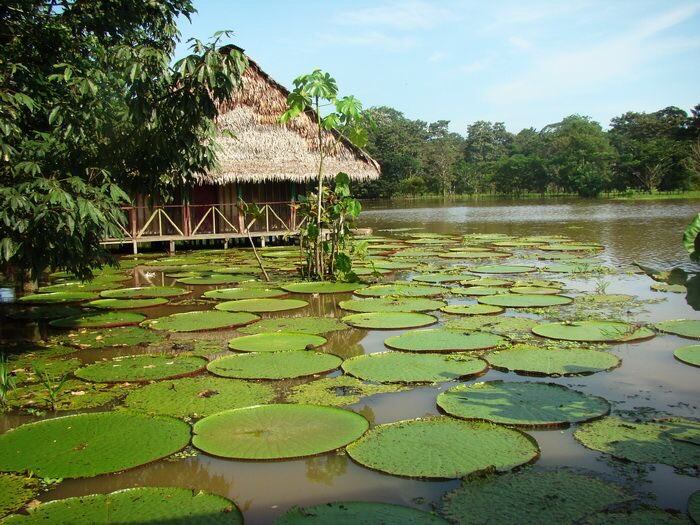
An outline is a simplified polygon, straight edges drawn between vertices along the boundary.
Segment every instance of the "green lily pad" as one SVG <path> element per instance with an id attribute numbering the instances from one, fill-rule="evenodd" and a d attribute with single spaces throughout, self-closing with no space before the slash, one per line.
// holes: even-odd
<path id="1" fill-rule="evenodd" d="M 642 507 L 633 510 L 612 512 L 603 512 L 592 515 L 580 522 L 583 525 L 691 525 L 691 523 L 685 516 L 670 512 L 654 507 Z"/>
<path id="2" fill-rule="evenodd" d="M 328 342 L 325 338 L 317 335 L 291 332 L 265 332 L 231 339 L 228 344 L 229 349 L 244 352 L 270 352 L 291 351 L 306 350 L 320 346 Z"/>
<path id="3" fill-rule="evenodd" d="M 684 285 L 678 284 L 658 283 L 654 283 L 649 287 L 654 291 L 664 292 L 679 293 L 686 293 L 688 288 Z"/>
<path id="4" fill-rule="evenodd" d="M 396 297 L 376 297 L 378 298 L 356 299 L 339 302 L 340 308 L 344 310 L 363 313 L 378 312 L 423 312 L 436 310 L 446 304 L 442 301 L 420 298 Z"/>
<path id="5" fill-rule="evenodd" d="M 426 330 L 415 330 L 387 338 L 384 342 L 387 347 L 398 350 L 414 352 L 443 352 L 462 351 L 483 350 L 492 348 L 504 342 L 502 337 L 487 333 L 462 333 L 455 331 L 440 329 L 428 329 Z"/>
<path id="6" fill-rule="evenodd" d="M 363 398 L 375 395 L 398 392 L 406 389 L 400 385 L 373 385 L 365 383 L 353 377 L 343 375 L 335 377 L 319 379 L 294 387 L 286 397 L 289 402 L 304 404 L 309 404 L 329 406 L 344 406 L 357 403 Z"/>
<path id="7" fill-rule="evenodd" d="M 59 378 L 63 376 L 68 375 L 81 366 L 81 362 L 78 358 L 62 359 L 52 359 L 49 357 L 45 357 L 40 354 L 27 354 L 15 359 L 10 360 L 8 364 L 14 372 L 18 384 L 27 383 L 35 383 L 41 381 L 37 372 L 41 371 L 51 378 Z"/>
<path id="8" fill-rule="evenodd" d="M 9 474 L 0 474 L 0 517 L 1 517 L 12 511 L 16 510 L 35 497 L 39 491 L 39 484 L 37 480 Z"/>
<path id="9" fill-rule="evenodd" d="M 43 503 L 34 508 L 26 515 L 16 515 L 7 519 L 5 523 L 17 525 L 41 523 L 67 523 L 79 525 L 142 523 L 198 524 L 203 525 L 243 524 L 243 518 L 239 510 L 233 502 L 221 496 L 201 491 L 175 487 L 162 488 L 154 487 L 139 487 L 126 489 L 108 494 L 94 494 L 86 496 L 74 497 Z"/>
<path id="10" fill-rule="evenodd" d="M 58 319 L 49 322 L 50 326 L 57 328 L 67 329 L 84 328 L 106 328 L 133 325 L 138 324 L 144 320 L 145 316 L 137 313 L 123 312 L 90 312 L 77 316 Z"/>
<path id="11" fill-rule="evenodd" d="M 692 521 L 697 524 L 700 523 L 700 490 L 696 490 L 689 498 L 688 503 L 688 513 Z"/>
<path id="12" fill-rule="evenodd" d="M 569 297 L 558 295 L 519 294 L 517 293 L 512 294 L 508 293 L 478 298 L 480 304 L 490 305 L 503 307 L 518 308 L 548 307 L 569 304 L 574 300 Z"/>
<path id="13" fill-rule="evenodd" d="M 351 327 L 332 317 L 302 316 L 304 317 L 280 317 L 265 319 L 256 322 L 239 329 L 239 333 L 252 334 L 275 332 L 292 332 L 308 334 L 321 334 L 349 329 Z"/>
<path id="14" fill-rule="evenodd" d="M 544 251 L 557 251 L 561 252 L 582 251 L 594 251 L 604 249 L 601 245 L 590 243 L 591 244 L 573 243 L 567 244 L 552 244 L 538 248 Z"/>
<path id="15" fill-rule="evenodd" d="M 660 331 L 680 336 L 685 338 L 696 339 L 700 339 L 700 320 L 672 320 L 668 321 L 664 321 L 656 324 L 655 327 Z"/>
<path id="16" fill-rule="evenodd" d="M 613 369 L 620 365 L 620 359 L 614 355 L 607 352 L 580 348 L 544 348 L 521 344 L 502 350 L 491 351 L 484 358 L 495 368 L 505 371 L 512 371 L 523 375 L 563 376 L 594 373 Z"/>
<path id="17" fill-rule="evenodd" d="M 622 294 L 585 294 L 577 297 L 577 301 L 598 304 L 620 304 L 633 301 L 634 297 L 630 295 Z"/>
<path id="18" fill-rule="evenodd" d="M 561 288 L 538 286 L 515 286 L 511 288 L 510 287 L 509 291 L 516 294 L 535 295 L 555 295 L 561 292 Z"/>
<path id="19" fill-rule="evenodd" d="M 502 288 L 485 286 L 471 286 L 467 287 L 454 287 L 449 289 L 450 293 L 457 295 L 462 295 L 479 297 L 480 296 L 487 296 L 499 294 L 503 293 L 504 291 Z"/>
<path id="20" fill-rule="evenodd" d="M 392 261 L 378 261 L 374 263 L 375 267 L 379 269 L 393 270 L 410 269 L 414 268 L 414 264 L 408 262 Z"/>
<path id="21" fill-rule="evenodd" d="M 345 373 L 367 381 L 386 383 L 428 383 L 449 381 L 465 377 L 478 375 L 486 371 L 488 366 L 485 361 L 467 354 L 417 354 L 401 352 L 381 352 L 354 357 L 345 361 L 342 366 Z"/>
<path id="22" fill-rule="evenodd" d="M 100 282 L 96 281 L 91 283 L 71 282 L 64 282 L 41 287 L 38 291 L 39 293 L 56 292 L 100 292 L 104 290 L 115 289 L 121 288 L 123 284 L 116 282 Z"/>
<path id="23" fill-rule="evenodd" d="M 532 438 L 517 430 L 485 422 L 458 420 L 450 417 L 438 416 L 379 425 L 373 428 L 362 437 L 347 447 L 347 452 L 352 459 L 364 466 L 390 474 L 409 477 L 450 479 L 457 478 L 492 468 L 499 471 L 506 471 L 535 460 L 539 455 L 539 448 Z M 430 453 L 416 453 L 423 450 Z"/>
<path id="24" fill-rule="evenodd" d="M 112 347 L 145 345 L 162 341 L 163 337 L 158 333 L 138 327 L 130 326 L 125 327 L 120 327 L 97 331 L 70 333 L 62 339 L 62 342 L 80 348 L 95 348 L 95 349 Z"/>
<path id="25" fill-rule="evenodd" d="M 474 279 L 477 277 L 467 274 L 456 274 L 436 273 L 434 274 L 420 274 L 412 276 L 412 280 L 417 282 L 432 283 L 438 284 L 443 283 L 456 282 Z"/>
<path id="26" fill-rule="evenodd" d="M 437 318 L 427 314 L 411 312 L 371 312 L 369 313 L 357 313 L 344 316 L 342 321 L 356 328 L 375 329 L 394 329 L 415 328 L 430 325 L 437 322 Z"/>
<path id="27" fill-rule="evenodd" d="M 57 304 L 58 305 L 49 305 L 26 308 L 9 312 L 7 317 L 18 320 L 33 320 L 55 319 L 75 316 L 81 313 L 81 309 L 73 306 Z"/>
<path id="28" fill-rule="evenodd" d="M 176 297 L 191 293 L 183 288 L 164 286 L 147 286 L 145 287 L 136 287 L 105 291 L 99 294 L 104 298 L 127 299 L 140 299 Z"/>
<path id="29" fill-rule="evenodd" d="M 273 402 L 276 396 L 275 391 L 271 385 L 207 376 L 201 376 L 155 382 L 130 392 L 123 403 L 132 410 L 153 414 L 166 415 L 180 418 L 191 417 L 203 417 L 233 408 L 239 408 Z"/>
<path id="30" fill-rule="evenodd" d="M 308 302 L 302 300 L 294 299 L 261 298 L 259 299 L 247 299 L 222 302 L 216 305 L 215 309 L 223 311 L 238 312 L 250 312 L 254 313 L 271 312 L 290 310 L 301 308 L 308 306 Z"/>
<path id="31" fill-rule="evenodd" d="M 438 395 L 436 404 L 449 415 L 465 419 L 491 421 L 495 423 L 531 428 L 567 426 L 572 423 L 578 423 L 605 416 L 610 410 L 610 405 L 605 399 L 584 394 L 561 385 L 550 383 L 520 382 L 505 382 L 500 380 L 464 385 L 458 385 Z"/>
<path id="32" fill-rule="evenodd" d="M 207 274 L 196 276 L 186 277 L 177 279 L 176 282 L 191 285 L 214 285 L 238 283 L 239 282 L 258 279 L 253 275 L 215 274 Z"/>
<path id="33" fill-rule="evenodd" d="M 105 298 L 88 302 L 86 306 L 105 309 L 114 309 L 118 310 L 125 309 L 134 309 L 152 307 L 169 303 L 167 298 L 160 298 L 134 299 L 123 299 Z"/>
<path id="34" fill-rule="evenodd" d="M 294 507 L 274 521 L 275 525 L 310 525 L 314 524 L 357 525 L 447 525 L 447 521 L 435 515 L 412 508 L 393 504 L 370 502 L 340 502 L 336 503 L 328 503 L 305 508 Z"/>
<path id="35" fill-rule="evenodd" d="M 564 264 L 555 264 L 546 266 L 541 270 L 553 273 L 584 273 L 593 271 L 598 267 L 587 262 L 576 262 L 572 260 Z"/>
<path id="36" fill-rule="evenodd" d="M 225 289 L 209 290 L 202 295 L 207 298 L 219 300 L 228 300 L 257 299 L 278 297 L 286 295 L 289 292 L 275 288 L 229 288 Z"/>
<path id="37" fill-rule="evenodd" d="M 518 265 L 483 265 L 471 269 L 474 273 L 489 274 L 515 274 L 533 272 L 536 268 L 530 266 Z"/>
<path id="38" fill-rule="evenodd" d="M 307 351 L 285 351 L 283 352 L 264 352 L 224 356 L 209 363 L 206 368 L 212 373 L 218 376 L 245 379 L 288 379 L 324 373 L 338 368 L 342 364 L 342 359 L 334 355 Z"/>
<path id="39" fill-rule="evenodd" d="M 700 462 L 700 446 L 689 442 L 676 440 L 667 433 L 673 426 L 657 422 L 636 422 L 625 420 L 615 417 L 607 417 L 583 425 L 576 430 L 574 437 L 586 447 L 595 450 L 607 453 L 617 458 L 637 463 L 661 463 L 680 468 L 697 466 Z"/>
<path id="40" fill-rule="evenodd" d="M 667 427 L 664 434 L 676 440 L 692 443 L 700 446 L 700 421 L 681 418 L 667 418 L 665 419 L 655 421 Z"/>
<path id="41" fill-rule="evenodd" d="M 289 283 L 282 286 L 283 289 L 289 292 L 307 294 L 321 294 L 344 293 L 352 292 L 364 287 L 365 285 L 358 283 L 334 282 L 324 281 L 326 282 L 305 282 Z"/>
<path id="42" fill-rule="evenodd" d="M 563 523 L 577 523 L 587 515 L 597 513 L 610 506 L 631 500 L 632 496 L 616 485 L 589 475 L 560 469 L 537 472 L 530 470 L 523 472 L 486 476 L 465 481 L 458 488 L 444 496 L 441 507 L 442 514 L 455 523 L 470 525 L 487 523 L 491 525 L 533 525 Z"/>
<path id="43" fill-rule="evenodd" d="M 484 304 L 472 304 L 468 305 L 462 304 L 457 305 L 450 305 L 442 307 L 440 310 L 446 313 L 460 315 L 492 315 L 504 312 L 502 307 Z"/>
<path id="44" fill-rule="evenodd" d="M 700 367 L 700 345 L 689 345 L 676 349 L 674 352 L 674 357 L 681 361 L 685 363 L 693 366 Z"/>
<path id="45" fill-rule="evenodd" d="M 20 472 L 31 471 L 40 477 L 59 478 L 72 478 L 89 477 L 129 469 L 170 455 L 182 449 L 190 442 L 190 428 L 188 424 L 172 418 L 151 416 L 123 411 L 115 412 L 87 413 L 51 419 L 25 424 L 0 435 L 0 471 Z"/>
<path id="46" fill-rule="evenodd" d="M 74 411 L 100 407 L 113 402 L 126 395 L 128 391 L 121 385 L 102 385 L 71 379 L 64 382 L 61 390 L 54 400 L 50 399 L 48 391 L 42 383 L 30 384 L 15 388 L 8 396 L 8 406 L 20 410 L 27 410 L 31 409 L 63 411 L 68 410 Z"/>
<path id="47" fill-rule="evenodd" d="M 212 330 L 242 326 L 250 323 L 259 319 L 259 316 L 251 313 L 241 312 L 233 313 L 210 310 L 208 311 L 196 311 L 172 314 L 168 316 L 145 321 L 142 325 L 155 330 L 178 332 L 190 332 Z"/>
<path id="48" fill-rule="evenodd" d="M 447 289 L 442 287 L 422 285 L 418 285 L 394 283 L 395 284 L 385 284 L 372 286 L 358 290 L 354 293 L 361 296 L 372 297 L 399 296 L 400 297 L 428 297 L 442 295 L 446 293 Z"/>
<path id="49" fill-rule="evenodd" d="M 466 281 L 461 283 L 469 287 L 473 286 L 494 287 L 505 287 L 513 285 L 513 281 L 499 278 L 491 277 L 482 277 L 475 280 Z"/>
<path id="50" fill-rule="evenodd" d="M 465 259 L 465 260 L 506 258 L 511 256 L 512 254 L 508 252 L 484 251 L 460 251 L 458 252 L 452 252 L 442 253 L 438 255 L 440 258 L 449 259 Z"/>
<path id="51" fill-rule="evenodd" d="M 69 303 L 77 303 L 98 298 L 96 294 L 90 292 L 70 291 L 62 291 L 60 292 L 41 293 L 28 295 L 19 298 L 17 302 L 31 304 L 46 304 Z"/>
<path id="52" fill-rule="evenodd" d="M 116 357 L 110 360 L 99 361 L 74 371 L 75 376 L 88 381 L 109 383 L 126 382 L 141 382 L 180 377 L 192 374 L 204 369 L 207 362 L 204 358 L 193 356 L 181 356 L 146 354 L 139 355 Z"/>
<path id="53" fill-rule="evenodd" d="M 340 448 L 357 439 L 367 430 L 369 424 L 365 418 L 353 412 L 337 408 L 312 405 L 280 404 L 271 404 L 231 410 L 209 416 L 194 424 L 193 445 L 206 453 L 227 458 L 264 460 L 303 457 L 331 451 Z"/>
<path id="54" fill-rule="evenodd" d="M 573 322 L 549 323 L 540 324 L 532 328 L 532 332 L 540 336 L 552 339 L 586 342 L 608 342 L 612 343 L 625 342 L 632 342 L 650 338 L 655 335 L 651 330 L 620 321 L 577 321 Z"/>

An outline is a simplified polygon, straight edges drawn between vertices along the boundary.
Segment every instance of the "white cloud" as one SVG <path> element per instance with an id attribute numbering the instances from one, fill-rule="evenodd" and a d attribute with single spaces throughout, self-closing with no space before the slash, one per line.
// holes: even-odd
<path id="1" fill-rule="evenodd" d="M 327 44 L 335 44 L 343 46 L 356 46 L 371 47 L 375 49 L 396 52 L 403 51 L 414 48 L 417 43 L 413 37 L 403 36 L 398 37 L 375 31 L 361 33 L 353 34 L 339 34 L 333 33 L 319 35 L 319 40 Z"/>
<path id="2" fill-rule="evenodd" d="M 530 41 L 518 36 L 512 36 L 508 38 L 508 42 L 514 47 L 520 50 L 527 50 L 531 48 L 532 44 Z"/>
<path id="3" fill-rule="evenodd" d="M 439 51 L 435 51 L 428 57 L 428 61 L 433 63 L 442 62 L 446 57 L 447 56 L 445 52 Z"/>
<path id="4" fill-rule="evenodd" d="M 484 59 L 480 59 L 472 62 L 468 64 L 462 65 L 457 68 L 459 72 L 467 75 L 475 73 L 484 70 L 489 65 L 489 61 Z"/>
<path id="5" fill-rule="evenodd" d="M 387 27 L 402 30 L 429 29 L 449 19 L 451 15 L 449 10 L 436 4 L 421 0 L 394 0 L 382 5 L 338 13 L 335 19 L 336 23 L 366 27 L 376 26 Z"/>

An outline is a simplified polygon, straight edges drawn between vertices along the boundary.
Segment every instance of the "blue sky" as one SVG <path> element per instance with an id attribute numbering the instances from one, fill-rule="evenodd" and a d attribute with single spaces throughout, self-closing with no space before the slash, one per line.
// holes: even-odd
<path id="1" fill-rule="evenodd" d="M 464 134 L 469 123 L 478 120 L 503 121 L 512 132 L 531 126 L 539 128 L 574 113 L 589 115 L 606 126 L 611 118 L 628 110 L 653 111 L 673 104 L 687 110 L 700 102 L 700 1 L 676 0 L 519 0 L 194 0 L 198 11 L 189 24 L 185 19 L 180 25 L 183 40 L 192 37 L 205 39 L 218 29 L 232 29 L 237 36 L 233 40 L 278 81 L 289 87 L 295 77 L 321 67 L 337 78 L 342 94 L 355 94 L 367 106 L 388 105 L 401 111 L 409 118 L 427 120 L 450 119 L 452 130 Z M 177 53 L 184 54 L 185 46 L 181 45 Z"/>

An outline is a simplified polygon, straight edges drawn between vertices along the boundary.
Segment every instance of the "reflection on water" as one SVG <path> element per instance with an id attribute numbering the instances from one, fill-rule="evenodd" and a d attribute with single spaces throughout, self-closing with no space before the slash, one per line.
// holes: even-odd
<path id="1" fill-rule="evenodd" d="M 307 468 L 306 477 L 311 481 L 317 483 L 322 483 L 326 485 L 332 486 L 334 478 L 345 473 L 347 469 L 348 457 L 343 453 L 334 453 L 321 456 L 311 457 L 305 460 Z"/>

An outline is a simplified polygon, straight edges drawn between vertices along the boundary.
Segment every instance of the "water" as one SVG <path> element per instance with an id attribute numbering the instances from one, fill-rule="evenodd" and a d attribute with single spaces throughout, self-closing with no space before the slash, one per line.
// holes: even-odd
<path id="1" fill-rule="evenodd" d="M 40 498 L 46 500 L 139 486 L 182 486 L 210 491 L 233 499 L 244 513 L 247 524 L 266 524 L 291 506 L 346 500 L 382 501 L 430 509 L 445 492 L 457 486 L 459 481 L 422 481 L 389 476 L 360 467 L 342 453 L 333 453 L 294 461 L 250 462 L 214 458 L 204 454 L 175 462 L 163 461 L 118 474 L 79 480 L 66 480 Z M 691 268 L 679 238 L 684 227 L 700 209 L 699 202 L 667 201 L 650 203 L 578 201 L 451 203 L 370 203 L 365 206 L 361 223 L 375 229 L 417 228 L 440 233 L 498 232 L 514 235 L 564 234 L 580 241 L 598 242 L 605 245 L 604 261 L 624 271 L 634 260 L 664 268 L 680 265 Z M 611 351 L 622 359 L 622 366 L 610 372 L 585 377 L 534 379 L 555 382 L 607 398 L 617 410 L 639 411 L 643 406 L 685 417 L 699 417 L 700 387 L 699 370 L 674 360 L 672 351 L 690 341 L 666 334 L 641 343 L 617 346 Z M 685 511 L 688 495 L 700 487 L 700 479 L 674 472 L 671 467 L 656 465 L 640 477 L 627 475 L 618 463 L 575 442 L 572 428 L 529 432 L 538 441 L 542 452 L 536 468 L 566 465 L 591 469 L 630 485 L 657 506 Z M 437 413 L 434 397 L 453 383 L 366 398 L 349 408 L 361 412 L 373 425 Z M 699 318 L 681 294 L 661 294 L 650 291 L 651 278 L 624 272 L 611 278 L 608 293 L 631 293 L 643 299 L 667 299 L 650 305 L 636 318 L 651 322 L 676 318 Z M 400 332 L 351 330 L 329 336 L 328 350 L 343 357 L 386 350 L 382 340 Z M 350 294 L 311 298 L 311 305 L 293 315 L 315 315 L 332 312 L 342 315 L 336 304 Z M 48 333 L 34 324 L 4 324 L 3 336 L 39 337 Z M 525 377 L 491 370 L 478 380 L 526 381 Z M 28 416 L 0 416 L 0 431 L 30 420 Z M 593 290 L 592 280 L 568 279 L 568 288 L 578 292 Z M 105 350 L 80 353 L 85 362 L 125 352 Z M 150 317 L 174 312 L 172 307 L 145 310 Z M 230 330 L 205 335 L 223 340 L 234 336 Z M 156 284 L 173 282 L 159 272 L 150 280 Z M 136 271 L 136 280 L 148 279 L 142 271 Z M 184 333 L 173 339 L 193 339 Z M 202 309 L 201 304 L 180 309 Z M 198 293 L 209 287 L 196 287 Z"/>

